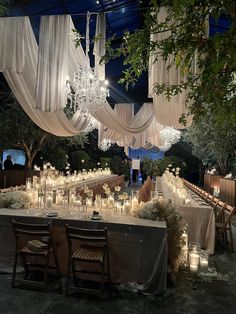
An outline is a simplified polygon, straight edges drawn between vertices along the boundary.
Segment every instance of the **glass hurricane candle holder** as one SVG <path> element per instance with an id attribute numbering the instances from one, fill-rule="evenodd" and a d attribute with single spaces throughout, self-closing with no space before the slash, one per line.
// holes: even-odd
<path id="1" fill-rule="evenodd" d="M 207 272 L 208 270 L 209 258 L 209 254 L 207 252 L 203 251 L 201 251 L 200 258 L 200 266 L 201 272 Z"/>
<path id="2" fill-rule="evenodd" d="M 190 271 L 193 275 L 194 274 L 198 273 L 198 271 L 200 260 L 200 243 L 196 242 L 190 242 L 189 245 L 189 259 Z"/>

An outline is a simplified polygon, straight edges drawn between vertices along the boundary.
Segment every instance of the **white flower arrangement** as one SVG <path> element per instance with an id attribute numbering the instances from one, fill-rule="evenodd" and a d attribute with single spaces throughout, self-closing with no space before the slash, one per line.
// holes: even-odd
<path id="1" fill-rule="evenodd" d="M 89 189 L 88 186 L 85 185 L 84 188 L 84 192 L 86 195 L 86 196 L 91 198 L 92 196 L 93 198 L 93 190 Z"/>
<path id="2" fill-rule="evenodd" d="M 111 194 L 111 191 L 107 183 L 104 183 L 104 185 L 102 187 L 107 197 L 108 196 Z"/>
<path id="3" fill-rule="evenodd" d="M 118 194 L 118 199 L 122 201 L 125 200 L 127 200 L 129 197 L 128 193 L 125 192 L 123 193 L 119 195 Z"/>
<path id="4" fill-rule="evenodd" d="M 120 192 L 121 188 L 118 184 L 117 186 L 114 187 L 114 191 L 116 192 Z"/>
<path id="5" fill-rule="evenodd" d="M 32 205 L 32 201 L 28 193 L 21 191 L 14 191 L 12 192 L 0 193 L 0 207 L 3 208 L 8 208 L 17 209 L 28 208 Z"/>

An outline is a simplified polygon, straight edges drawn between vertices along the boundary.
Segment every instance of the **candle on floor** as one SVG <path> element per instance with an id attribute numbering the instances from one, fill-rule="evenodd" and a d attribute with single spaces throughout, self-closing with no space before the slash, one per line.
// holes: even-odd
<path id="1" fill-rule="evenodd" d="M 190 263 L 190 271 L 192 274 L 196 274 L 198 271 L 198 266 L 196 265 L 191 265 Z"/>
<path id="2" fill-rule="evenodd" d="M 209 259 L 209 255 L 205 252 L 203 252 L 202 254 L 201 252 L 200 261 L 201 271 L 203 272 L 207 272 L 208 270 Z"/>
<path id="3" fill-rule="evenodd" d="M 192 265 L 198 266 L 199 265 L 200 257 L 199 253 L 192 251 L 194 252 L 190 252 L 189 255 L 189 264 Z"/>

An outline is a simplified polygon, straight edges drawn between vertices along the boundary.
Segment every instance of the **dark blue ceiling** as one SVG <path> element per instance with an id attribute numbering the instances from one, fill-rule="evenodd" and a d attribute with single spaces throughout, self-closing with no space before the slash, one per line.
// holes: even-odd
<path id="1" fill-rule="evenodd" d="M 43 15 L 71 14 L 76 28 L 83 36 L 86 30 L 86 12 L 95 12 L 106 11 L 107 21 L 106 30 L 107 28 L 107 39 L 115 34 L 117 38 L 122 38 L 124 30 L 134 31 L 135 29 L 139 28 L 142 23 L 142 13 L 145 11 L 149 1 L 145 0 L 91 0 L 27 0 L 23 1 L 11 1 L 8 13 L 9 16 L 30 16 L 31 21 L 36 37 L 38 37 L 40 16 Z M 122 69 L 124 69 L 121 58 L 116 60 L 111 60 L 106 66 L 106 76 L 110 83 L 110 96 L 109 101 L 110 103 L 121 102 L 133 102 L 139 104 L 147 101 L 147 75 L 142 75 L 142 76 L 133 89 L 132 87 L 127 91 L 123 85 L 117 83 L 122 73 Z M 95 32 L 96 18 L 95 16 L 91 16 L 90 25 L 90 38 L 92 38 Z"/>

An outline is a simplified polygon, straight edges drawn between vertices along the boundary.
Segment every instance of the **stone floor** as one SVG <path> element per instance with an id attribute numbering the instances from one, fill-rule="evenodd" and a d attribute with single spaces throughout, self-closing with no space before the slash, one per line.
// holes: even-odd
<path id="1" fill-rule="evenodd" d="M 66 297 L 56 291 L 50 291 L 46 293 L 31 290 L 15 289 L 10 288 L 10 274 L 0 274 L 0 314 L 78 314 L 94 314 L 101 313 L 106 314 L 111 313 L 116 314 L 120 313 L 125 314 L 139 314 L 185 313 L 189 314 L 198 313 L 230 314 L 236 313 L 236 253 L 228 253 L 224 247 L 217 245 L 216 252 L 210 259 L 210 272 L 206 274 L 195 277 L 191 277 L 187 270 L 182 270 L 176 278 L 175 286 L 172 282 L 168 281 L 168 288 L 165 294 L 161 296 L 146 296 L 130 292 L 120 291 L 114 288 L 110 299 L 102 300 L 90 297 L 80 296 Z M 234 240 L 236 245 L 236 217 L 234 220 Z"/>

